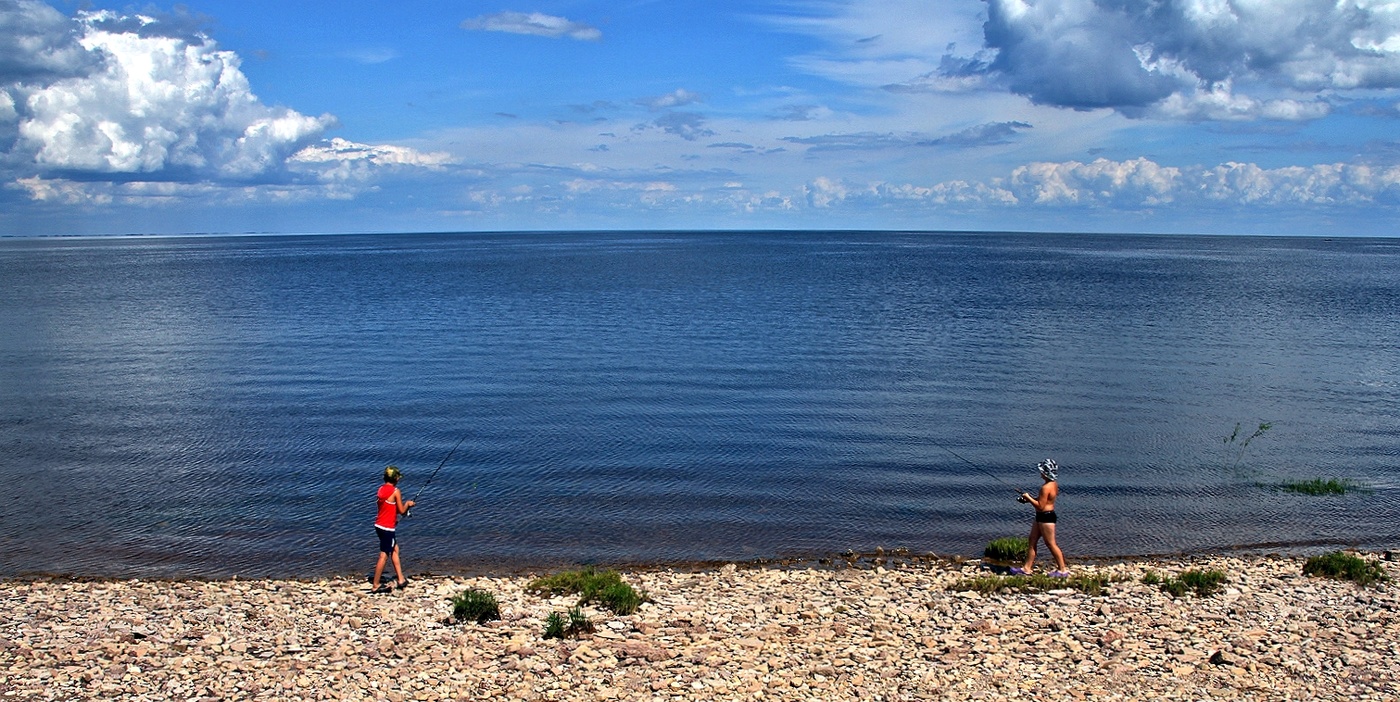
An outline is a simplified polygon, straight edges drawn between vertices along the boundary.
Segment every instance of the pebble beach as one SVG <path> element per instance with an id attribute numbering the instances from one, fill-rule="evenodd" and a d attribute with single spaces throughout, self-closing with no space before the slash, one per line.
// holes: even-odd
<path id="1" fill-rule="evenodd" d="M 1400 700 L 1400 588 L 1395 581 L 1372 587 L 1304 575 L 1300 556 L 1258 555 L 1118 560 L 1072 564 L 1076 574 L 1099 574 L 1113 581 L 1099 595 L 1070 590 L 984 594 L 956 587 L 989 572 L 978 560 L 879 556 L 797 564 L 743 564 L 622 570 L 623 579 L 651 599 L 630 616 L 585 607 L 596 630 L 577 639 L 544 639 L 544 619 L 575 604 L 572 596 L 546 597 L 526 591 L 535 574 L 418 577 L 390 594 L 370 594 L 363 579 L 275 580 L 103 580 L 28 577 L 0 582 L 0 700 L 521 700 L 1147 700 Z M 1229 576 L 1218 594 L 1175 597 L 1140 579 L 1150 570 L 1168 577 L 1189 569 L 1219 569 Z M 491 592 L 500 603 L 501 620 L 479 624 L 454 622 L 450 599 L 470 587 Z M 1392 579 L 1400 579 L 1396 554 L 1369 554 Z"/>

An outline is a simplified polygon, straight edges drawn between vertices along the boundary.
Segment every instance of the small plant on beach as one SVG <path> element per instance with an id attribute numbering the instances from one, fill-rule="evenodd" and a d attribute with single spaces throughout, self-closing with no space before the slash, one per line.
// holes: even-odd
<path id="1" fill-rule="evenodd" d="M 1023 537 L 1004 537 L 993 540 L 987 544 L 984 550 L 984 558 L 991 561 L 1002 562 L 1021 562 L 1025 560 L 1028 552 L 1028 540 Z"/>
<path id="2" fill-rule="evenodd" d="M 565 615 L 556 611 L 549 614 L 545 622 L 545 629 L 543 635 L 544 639 L 559 638 L 564 638 L 567 621 Z"/>
<path id="3" fill-rule="evenodd" d="M 1364 486 L 1346 479 L 1327 479 L 1317 478 L 1312 480 L 1302 481 L 1291 481 L 1282 483 L 1279 487 L 1283 490 L 1296 493 L 1313 496 L 1338 495 L 1365 490 Z"/>
<path id="4" fill-rule="evenodd" d="M 1207 596 L 1212 595 L 1219 591 L 1227 580 L 1226 572 L 1217 569 L 1205 570 L 1190 569 L 1184 572 L 1179 577 L 1179 581 L 1192 590 L 1199 596 Z"/>
<path id="5" fill-rule="evenodd" d="M 1367 586 L 1387 581 L 1389 577 L 1378 563 L 1368 561 L 1357 556 L 1341 552 L 1335 552 L 1328 554 L 1309 558 L 1305 563 L 1303 573 L 1307 575 L 1355 581 L 1358 585 Z"/>
<path id="6" fill-rule="evenodd" d="M 544 635 L 544 639 L 557 638 L 577 638 L 583 634 L 593 632 L 595 627 L 579 607 L 569 608 L 568 613 L 552 612 L 546 619 Z"/>
<path id="7" fill-rule="evenodd" d="M 1044 574 L 1033 574 L 1028 576 L 1017 575 L 1009 576 L 990 575 L 961 580 L 951 585 L 949 589 L 956 591 L 974 591 L 983 594 L 993 594 L 1001 592 L 1041 592 L 1060 589 L 1072 589 L 1091 595 L 1100 595 L 1108 584 L 1120 581 L 1124 578 L 1089 574 L 1076 574 L 1066 578 L 1054 578 Z"/>
<path id="8" fill-rule="evenodd" d="M 452 598 L 453 614 L 454 620 L 458 622 L 474 621 L 478 624 L 500 619 L 499 605 L 494 595 L 489 592 L 478 589 L 469 589 Z"/>
<path id="9" fill-rule="evenodd" d="M 1140 580 L 1143 584 L 1150 585 L 1160 585 L 1163 581 L 1162 576 L 1154 570 L 1149 569 L 1142 575 Z"/>
<path id="10" fill-rule="evenodd" d="M 1193 592 L 1198 596 L 1209 596 L 1215 594 L 1227 580 L 1225 572 L 1216 569 L 1208 570 L 1191 569 L 1181 573 L 1179 577 L 1171 577 L 1161 578 L 1153 570 L 1144 575 L 1142 581 L 1147 584 L 1158 584 L 1161 589 L 1174 597 L 1182 597 L 1189 593 Z"/>
<path id="11" fill-rule="evenodd" d="M 545 617 L 545 639 L 564 639 L 564 634 L 568 628 L 568 619 L 560 612 L 549 612 L 549 617 Z"/>
<path id="12" fill-rule="evenodd" d="M 630 585 L 624 582 L 615 570 L 599 571 L 589 567 L 576 571 L 570 571 L 536 579 L 527 584 L 527 591 L 546 596 L 554 596 L 564 594 L 579 594 L 578 606 L 595 603 L 620 615 L 634 614 L 641 604 L 647 600 L 646 595 L 637 591 Z"/>

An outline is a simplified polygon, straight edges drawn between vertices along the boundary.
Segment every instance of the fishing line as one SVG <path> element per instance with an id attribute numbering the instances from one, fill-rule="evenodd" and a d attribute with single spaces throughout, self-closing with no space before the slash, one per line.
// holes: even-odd
<path id="1" fill-rule="evenodd" d="M 468 435 L 464 435 L 453 447 L 441 461 L 425 483 L 416 492 L 412 501 L 416 503 L 418 497 L 422 492 L 432 481 L 435 476 L 455 453 L 457 449 L 466 439 Z M 405 513 L 405 517 L 411 516 L 411 506 Z"/>
<path id="2" fill-rule="evenodd" d="M 930 438 L 928 442 L 952 455 L 1004 485 L 1009 488 L 1016 491 L 1018 495 L 1022 493 L 1022 489 L 1017 488 L 1003 480 L 1001 478 L 966 458 L 944 445 Z"/>

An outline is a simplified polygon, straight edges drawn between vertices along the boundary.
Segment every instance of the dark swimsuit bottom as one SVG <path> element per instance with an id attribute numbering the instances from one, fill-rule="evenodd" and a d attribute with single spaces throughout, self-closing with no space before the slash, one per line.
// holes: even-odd
<path id="1" fill-rule="evenodd" d="M 387 530 L 377 525 L 375 527 L 379 539 L 381 552 L 388 554 L 392 554 L 396 546 L 395 530 Z"/>
<path id="2" fill-rule="evenodd" d="M 1050 523 L 1052 524 L 1057 522 L 1057 516 L 1054 510 L 1047 511 L 1036 511 L 1035 520 L 1038 523 Z"/>

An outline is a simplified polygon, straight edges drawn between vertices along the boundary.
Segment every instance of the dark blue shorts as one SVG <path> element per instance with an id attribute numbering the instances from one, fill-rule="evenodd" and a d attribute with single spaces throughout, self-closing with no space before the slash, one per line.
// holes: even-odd
<path id="1" fill-rule="evenodd" d="M 392 554 L 396 547 L 395 531 L 376 526 L 375 529 L 379 538 L 380 546 L 380 551 L 387 554 Z"/>

